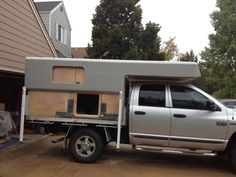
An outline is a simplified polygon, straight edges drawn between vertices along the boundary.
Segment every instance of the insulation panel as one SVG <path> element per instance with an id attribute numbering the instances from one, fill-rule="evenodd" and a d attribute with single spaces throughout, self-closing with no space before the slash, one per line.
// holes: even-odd
<path id="1" fill-rule="evenodd" d="M 29 115 L 32 116 L 43 116 L 54 117 L 56 116 L 56 112 L 67 112 L 67 100 L 69 99 L 73 99 L 73 94 L 65 92 L 57 92 L 39 91 L 29 91 Z"/>

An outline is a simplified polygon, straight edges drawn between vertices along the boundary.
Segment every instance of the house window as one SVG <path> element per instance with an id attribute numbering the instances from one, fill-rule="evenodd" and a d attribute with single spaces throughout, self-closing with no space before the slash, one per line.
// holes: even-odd
<path id="1" fill-rule="evenodd" d="M 62 25 L 58 24 L 57 23 L 56 29 L 57 27 L 56 32 L 57 32 L 56 35 L 56 39 L 62 43 L 65 44 L 67 44 L 67 37 L 66 39 L 67 35 L 67 31 Z"/>

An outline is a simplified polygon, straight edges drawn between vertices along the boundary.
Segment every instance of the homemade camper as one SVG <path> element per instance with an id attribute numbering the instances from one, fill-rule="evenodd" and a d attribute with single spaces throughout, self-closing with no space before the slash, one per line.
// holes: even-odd
<path id="1" fill-rule="evenodd" d="M 25 84 L 27 91 L 27 110 L 26 115 L 27 119 L 35 122 L 40 121 L 51 122 L 55 121 L 67 123 L 71 122 L 75 123 L 87 120 L 95 123 L 116 124 L 119 111 L 119 95 L 121 91 L 124 97 L 128 96 L 132 83 L 143 81 L 154 81 L 156 80 L 164 82 L 186 82 L 201 76 L 196 63 L 172 62 L 149 61 L 115 60 L 85 59 L 75 59 L 35 58 L 26 58 Z M 125 119 L 122 119 L 123 124 L 125 124 Z M 126 105 L 129 100 L 125 100 Z M 125 118 L 125 113 L 122 117 Z"/>

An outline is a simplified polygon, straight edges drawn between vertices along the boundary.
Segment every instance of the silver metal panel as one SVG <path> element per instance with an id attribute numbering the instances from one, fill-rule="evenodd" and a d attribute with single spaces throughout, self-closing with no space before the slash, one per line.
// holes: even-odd
<path id="1" fill-rule="evenodd" d="M 28 117 L 27 119 L 28 121 L 37 122 L 41 122 L 47 124 L 51 122 L 59 122 L 63 123 L 63 122 L 67 123 L 71 123 L 80 124 L 78 123 L 85 124 L 89 124 L 106 125 L 117 125 L 117 120 L 108 120 L 94 119 L 90 118 L 92 119 L 84 119 L 86 118 L 81 119 L 75 118 L 63 118 L 47 117 Z"/>
<path id="2" fill-rule="evenodd" d="M 152 145 L 167 146 L 169 145 L 170 127 L 170 108 L 166 107 L 159 107 L 141 106 L 138 104 L 140 87 L 142 85 L 138 85 L 134 87 L 134 92 L 132 95 L 133 97 L 130 108 L 130 138 L 132 142 L 132 144 L 141 145 Z M 145 115 L 137 115 L 136 116 L 135 111 L 140 111 L 145 112 Z"/>
<path id="3" fill-rule="evenodd" d="M 99 91 L 116 92 L 123 91 L 124 87 L 124 76 L 149 77 L 159 79 L 170 79 L 175 81 L 184 82 L 191 80 L 195 78 L 200 77 L 200 72 L 198 67 L 196 63 L 191 62 L 167 62 L 149 61 L 115 60 L 87 59 L 66 59 L 44 58 L 34 58 L 26 58 L 26 65 L 25 84 L 28 89 L 44 89 L 75 91 L 79 90 L 82 91 Z M 83 67 L 85 70 L 85 84 L 60 84 L 52 82 L 52 71 L 54 66 L 60 66 Z"/>
<path id="4" fill-rule="evenodd" d="M 221 108 L 221 111 L 212 111 L 196 109 L 171 108 L 170 107 L 171 117 L 171 128 L 170 147 L 179 147 L 184 148 L 186 147 L 200 149 L 209 149 L 220 150 L 224 149 L 225 140 L 228 129 L 228 120 L 227 111 L 225 107 L 210 96 L 197 88 L 189 85 L 188 87 L 193 89 L 200 93 L 211 100 Z M 175 114 L 182 114 L 186 115 L 186 118 L 175 118 L 173 115 Z M 226 124 L 222 126 L 217 125 L 217 122 L 222 122 Z"/>

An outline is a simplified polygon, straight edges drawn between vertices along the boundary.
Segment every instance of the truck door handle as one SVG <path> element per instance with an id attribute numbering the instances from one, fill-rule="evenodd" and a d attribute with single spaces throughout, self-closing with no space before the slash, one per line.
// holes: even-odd
<path id="1" fill-rule="evenodd" d="M 176 118 L 186 118 L 186 115 L 182 114 L 174 114 L 173 116 Z"/>
<path id="2" fill-rule="evenodd" d="M 139 115 L 145 115 L 147 113 L 143 111 L 135 111 L 134 114 Z"/>

